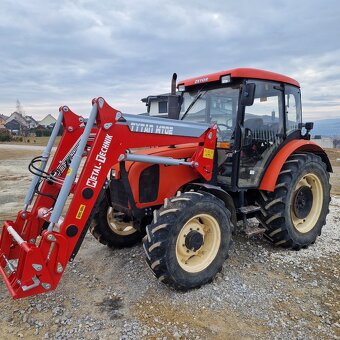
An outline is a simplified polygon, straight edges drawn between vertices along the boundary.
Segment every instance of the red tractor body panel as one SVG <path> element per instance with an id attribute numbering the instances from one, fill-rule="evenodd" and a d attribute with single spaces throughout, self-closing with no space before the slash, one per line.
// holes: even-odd
<path id="1" fill-rule="evenodd" d="M 179 189 L 186 184 L 198 179 L 200 176 L 194 169 L 183 166 L 175 166 L 159 165 L 160 169 L 159 188 L 156 201 L 151 202 L 141 203 L 139 202 L 140 192 L 138 192 L 144 188 L 140 188 L 139 181 L 142 171 L 153 164 L 135 162 L 127 162 L 131 164 L 126 164 L 126 168 L 129 172 L 129 180 L 137 208 L 143 208 L 152 205 L 158 205 L 163 204 L 165 198 L 174 196 Z M 165 147 L 153 148 L 136 152 L 142 154 L 166 157 L 170 157 L 180 159 L 187 159 L 192 157 L 197 147 L 195 144 L 187 144 L 183 145 L 179 145 L 174 148 Z"/>

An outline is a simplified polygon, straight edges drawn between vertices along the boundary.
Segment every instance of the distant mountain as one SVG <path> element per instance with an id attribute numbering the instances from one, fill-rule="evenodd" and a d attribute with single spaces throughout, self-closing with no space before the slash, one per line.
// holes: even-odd
<path id="1" fill-rule="evenodd" d="M 340 136 L 340 118 L 336 118 L 334 119 L 327 119 L 314 121 L 314 127 L 311 133 L 312 135 L 331 136 Z"/>

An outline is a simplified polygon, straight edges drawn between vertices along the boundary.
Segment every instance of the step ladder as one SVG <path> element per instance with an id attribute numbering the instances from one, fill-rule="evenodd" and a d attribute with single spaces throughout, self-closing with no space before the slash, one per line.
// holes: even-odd
<path id="1" fill-rule="evenodd" d="M 243 222 L 243 230 L 245 234 L 249 237 L 251 237 L 255 235 L 263 234 L 266 230 L 265 228 L 259 226 L 260 224 L 257 226 L 251 226 L 248 220 L 248 215 L 250 215 L 256 213 L 256 212 L 261 210 L 261 207 L 260 207 L 256 205 L 248 205 L 250 206 L 245 206 L 238 208 L 238 212 L 241 214 Z"/>

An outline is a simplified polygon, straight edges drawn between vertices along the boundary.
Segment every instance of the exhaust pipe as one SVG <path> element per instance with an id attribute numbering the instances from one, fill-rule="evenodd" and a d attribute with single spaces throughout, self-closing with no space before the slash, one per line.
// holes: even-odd
<path id="1" fill-rule="evenodd" d="M 172 77 L 171 84 L 171 92 L 168 98 L 168 116 L 170 119 L 174 119 L 178 120 L 179 118 L 180 109 L 179 104 L 179 96 L 176 95 L 176 87 L 177 75 L 175 72 Z"/>
<path id="2" fill-rule="evenodd" d="M 176 95 L 176 88 L 177 74 L 175 73 L 174 72 L 172 77 L 171 84 L 171 95 Z"/>

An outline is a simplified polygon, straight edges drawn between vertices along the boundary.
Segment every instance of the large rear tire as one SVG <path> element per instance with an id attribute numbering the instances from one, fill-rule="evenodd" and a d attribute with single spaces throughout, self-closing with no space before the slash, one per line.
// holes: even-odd
<path id="1" fill-rule="evenodd" d="M 141 241 L 143 234 L 133 227 L 133 222 L 128 219 L 123 213 L 115 212 L 109 204 L 106 196 L 105 195 L 94 217 L 94 221 L 90 228 L 90 231 L 95 238 L 101 243 L 111 248 L 119 248 L 130 247 Z"/>
<path id="2" fill-rule="evenodd" d="M 180 193 L 175 197 L 165 202 L 164 206 L 154 213 L 153 222 L 146 227 L 147 233 L 143 240 L 143 244 L 148 263 L 155 276 L 162 282 L 171 286 L 176 289 L 185 290 L 197 287 L 211 281 L 222 268 L 223 263 L 227 257 L 231 242 L 231 229 L 230 214 L 223 202 L 211 194 L 204 192 L 192 192 Z"/>
<path id="3" fill-rule="evenodd" d="M 259 191 L 257 202 L 261 207 L 261 211 L 257 216 L 266 229 L 265 236 L 276 245 L 297 250 L 304 248 L 315 242 L 316 238 L 321 235 L 321 231 L 326 222 L 326 217 L 329 211 L 330 195 L 329 173 L 327 172 L 326 165 L 319 156 L 311 153 L 305 153 L 301 154 L 294 154 L 289 157 L 285 163 L 279 175 L 274 192 Z"/>

